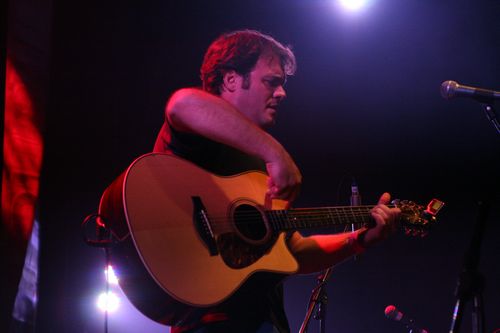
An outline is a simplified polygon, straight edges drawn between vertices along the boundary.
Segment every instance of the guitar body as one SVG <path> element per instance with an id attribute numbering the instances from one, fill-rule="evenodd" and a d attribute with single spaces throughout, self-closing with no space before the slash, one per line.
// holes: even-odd
<path id="1" fill-rule="evenodd" d="M 267 176 L 260 172 L 249 172 L 229 177 L 223 177 L 212 174 L 186 161 L 172 155 L 153 153 L 139 157 L 103 194 L 99 210 L 99 214 L 118 241 L 111 249 L 111 260 L 123 290 L 132 303 L 147 316 L 154 320 L 171 325 L 182 322 L 182 315 L 188 309 L 194 312 L 196 307 L 208 307 L 222 302 L 235 292 L 254 272 L 263 271 L 290 274 L 297 271 L 298 264 L 287 248 L 284 233 L 277 233 L 272 230 L 263 212 L 272 209 L 286 209 L 286 202 L 279 200 L 266 200 Z"/>

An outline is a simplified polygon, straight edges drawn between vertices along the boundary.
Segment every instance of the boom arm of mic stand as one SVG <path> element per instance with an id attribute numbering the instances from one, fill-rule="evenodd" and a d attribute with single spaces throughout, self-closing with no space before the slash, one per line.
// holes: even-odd
<path id="1" fill-rule="evenodd" d="M 300 328 L 299 333 L 306 333 L 311 318 L 316 306 L 318 306 L 318 310 L 316 319 L 320 319 L 320 332 L 324 333 L 325 331 L 324 317 L 326 312 L 327 294 L 324 289 L 328 280 L 331 275 L 333 269 L 334 268 L 330 267 L 317 277 L 318 284 L 313 290 L 309 301 L 307 310 L 306 315 L 302 324 Z"/>
<path id="2" fill-rule="evenodd" d="M 498 134 L 500 134 L 500 124 L 496 116 L 496 111 L 492 103 L 483 103 L 482 105 L 484 109 L 486 115 L 489 121 L 490 120 L 491 121 L 496 129 Z"/>

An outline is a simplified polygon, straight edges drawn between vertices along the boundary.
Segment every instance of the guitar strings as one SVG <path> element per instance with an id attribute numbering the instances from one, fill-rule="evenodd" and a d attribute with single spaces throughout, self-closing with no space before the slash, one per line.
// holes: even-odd
<path id="1" fill-rule="evenodd" d="M 352 223 L 352 219 L 356 220 L 360 218 L 365 219 L 370 218 L 369 210 L 364 212 L 321 213 L 318 212 L 305 214 L 305 212 L 300 214 L 295 213 L 289 214 L 286 213 L 281 216 L 269 216 L 263 217 L 259 211 L 258 215 L 254 212 L 242 213 L 238 214 L 238 219 L 237 217 L 238 224 L 251 224 L 266 218 L 271 224 L 299 224 L 323 222 L 327 224 L 332 221 L 341 224 Z M 209 214 L 208 216 L 212 226 L 223 224 L 234 220 L 234 218 L 226 216 L 213 216 Z M 360 223 L 359 221 L 353 221 Z"/>
<path id="2" fill-rule="evenodd" d="M 269 210 L 265 212 L 267 216 L 263 217 L 261 211 L 241 212 L 238 214 L 237 223 L 243 225 L 256 223 L 258 221 L 267 220 L 271 225 L 276 226 L 282 225 L 289 226 L 307 227 L 311 224 L 322 226 L 350 224 L 353 223 L 366 223 L 365 219 L 371 219 L 370 211 L 374 206 L 344 206 L 346 207 L 305 208 L 301 208 L 290 210 Z M 223 216 L 208 215 L 210 223 L 214 227 L 223 225 L 235 220 L 233 217 Z M 396 207 L 393 205 L 388 205 L 388 207 Z M 361 217 L 362 221 L 358 221 Z"/>
<path id="3" fill-rule="evenodd" d="M 348 206 L 343 207 L 307 208 L 301 208 L 289 210 L 266 210 L 264 211 L 269 219 L 277 218 L 293 219 L 295 220 L 300 218 L 307 219 L 342 219 L 348 217 L 362 217 L 369 216 L 370 211 L 374 206 L 358 206 L 354 207 Z M 256 215 L 262 216 L 261 210 L 253 210 L 255 211 L 239 212 L 238 215 L 238 220 L 242 219 L 244 220 L 249 218 L 254 219 Z M 213 221 L 223 221 L 230 220 L 233 218 L 228 218 L 227 215 L 223 216 L 217 216 L 208 214 Z"/>

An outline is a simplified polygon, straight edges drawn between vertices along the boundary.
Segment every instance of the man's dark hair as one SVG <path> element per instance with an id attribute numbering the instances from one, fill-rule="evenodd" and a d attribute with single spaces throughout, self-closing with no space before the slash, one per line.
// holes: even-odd
<path id="1" fill-rule="evenodd" d="M 283 45 L 272 37 L 253 30 L 242 30 L 224 34 L 217 38 L 209 47 L 204 57 L 203 63 L 201 67 L 201 79 L 203 83 L 203 89 L 215 95 L 220 95 L 223 78 L 224 74 L 232 70 L 247 79 L 250 72 L 255 66 L 260 56 L 265 52 L 269 52 L 278 56 L 282 67 L 287 76 L 294 74 L 296 67 L 296 62 L 294 54 L 289 47 Z"/>

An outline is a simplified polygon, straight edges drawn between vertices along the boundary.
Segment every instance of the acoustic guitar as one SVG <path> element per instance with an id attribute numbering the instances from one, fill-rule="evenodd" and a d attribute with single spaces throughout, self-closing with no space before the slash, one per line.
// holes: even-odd
<path id="1" fill-rule="evenodd" d="M 152 153 L 140 157 L 133 162 L 124 173 L 107 188 L 102 197 L 99 210 L 100 219 L 113 236 L 114 244 L 111 248 L 111 261 L 120 280 L 120 286 L 132 303 L 147 316 L 157 321 L 169 324 L 181 323 L 185 308 L 207 307 L 220 303 L 229 297 L 255 272 L 271 272 L 283 274 L 292 274 L 298 270 L 298 264 L 286 245 L 286 231 L 314 229 L 354 224 L 358 226 L 370 223 L 372 206 L 358 206 L 287 209 L 287 202 L 280 200 L 271 200 L 266 197 L 267 177 L 265 173 L 253 171 L 227 177 L 212 174 L 185 160 L 168 154 Z M 444 203 L 434 198 L 426 208 L 404 200 L 392 203 L 402 210 L 402 223 L 410 233 L 423 234 L 436 219 L 436 214 Z"/>

